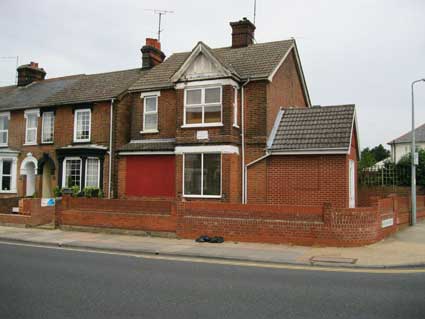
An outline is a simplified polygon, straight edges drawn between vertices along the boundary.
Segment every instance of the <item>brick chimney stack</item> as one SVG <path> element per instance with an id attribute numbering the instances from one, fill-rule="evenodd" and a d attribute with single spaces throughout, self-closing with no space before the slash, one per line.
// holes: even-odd
<path id="1" fill-rule="evenodd" d="M 18 76 L 18 86 L 24 86 L 29 84 L 35 81 L 41 81 L 45 79 L 46 73 L 44 69 L 43 68 L 39 68 L 38 63 L 33 62 L 29 62 L 31 63 L 29 64 L 22 65 L 17 68 Z"/>
<path id="2" fill-rule="evenodd" d="M 230 22 L 230 26 L 232 27 L 232 48 L 245 47 L 254 43 L 254 33 L 256 28 L 254 24 L 245 17 L 243 19 L 236 22 Z"/>
<path id="3" fill-rule="evenodd" d="M 165 54 L 161 51 L 161 46 L 160 42 L 156 39 L 150 38 L 146 38 L 146 44 L 141 48 L 142 56 L 142 69 L 148 69 L 153 67 L 163 62 L 165 58 Z"/>

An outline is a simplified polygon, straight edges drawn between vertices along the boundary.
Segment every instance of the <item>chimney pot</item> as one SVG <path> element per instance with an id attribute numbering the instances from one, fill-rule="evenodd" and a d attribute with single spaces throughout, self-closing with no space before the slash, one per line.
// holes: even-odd
<path id="1" fill-rule="evenodd" d="M 146 44 L 141 48 L 142 56 L 142 69 L 148 69 L 153 67 L 163 62 L 165 58 L 165 54 L 161 51 L 161 46 L 160 42 L 156 39 L 152 38 L 146 38 Z"/>
<path id="2" fill-rule="evenodd" d="M 254 33 L 256 28 L 254 24 L 250 20 L 243 16 L 243 19 L 235 22 L 230 22 L 230 26 L 232 27 L 232 48 L 245 47 L 254 43 Z"/>

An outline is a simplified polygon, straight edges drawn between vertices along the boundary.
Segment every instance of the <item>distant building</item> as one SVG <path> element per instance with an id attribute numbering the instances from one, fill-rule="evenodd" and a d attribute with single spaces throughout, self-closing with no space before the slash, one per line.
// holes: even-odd
<path id="1" fill-rule="evenodd" d="M 388 143 L 391 147 L 391 160 L 396 163 L 405 155 L 411 152 L 411 132 L 409 132 L 395 139 Z M 425 149 L 425 124 L 423 124 L 415 129 L 415 135 L 416 145 L 417 149 Z"/>

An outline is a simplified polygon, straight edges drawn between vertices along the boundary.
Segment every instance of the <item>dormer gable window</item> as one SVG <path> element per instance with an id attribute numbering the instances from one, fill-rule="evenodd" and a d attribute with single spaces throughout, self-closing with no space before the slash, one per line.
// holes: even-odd
<path id="1" fill-rule="evenodd" d="M 219 86 L 211 87 L 191 88 L 185 90 L 184 99 L 184 127 L 209 126 L 215 126 L 222 125 L 222 87 Z"/>

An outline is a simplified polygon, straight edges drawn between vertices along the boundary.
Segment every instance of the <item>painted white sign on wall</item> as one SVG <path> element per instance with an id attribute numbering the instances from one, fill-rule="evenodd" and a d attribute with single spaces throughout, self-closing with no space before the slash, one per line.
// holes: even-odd
<path id="1" fill-rule="evenodd" d="M 389 227 L 394 225 L 394 218 L 391 218 L 383 220 L 382 219 L 381 226 L 383 228 Z"/>
<path id="2" fill-rule="evenodd" d="M 208 138 L 208 131 L 204 130 L 202 131 L 197 131 L 197 139 L 200 140 L 207 140 Z"/>

